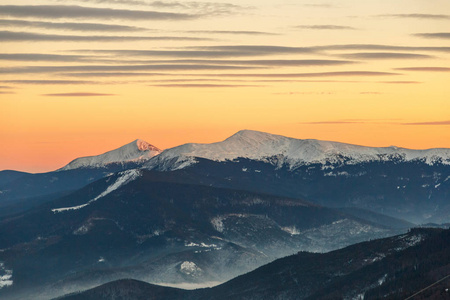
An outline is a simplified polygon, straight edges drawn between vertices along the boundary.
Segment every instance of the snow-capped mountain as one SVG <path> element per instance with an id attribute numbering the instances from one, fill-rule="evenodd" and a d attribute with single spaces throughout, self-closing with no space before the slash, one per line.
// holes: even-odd
<path id="1" fill-rule="evenodd" d="M 60 171 L 81 168 L 88 168 L 101 167 L 113 163 L 120 163 L 135 162 L 147 160 L 161 153 L 162 151 L 156 147 L 140 139 L 134 141 L 117 149 L 110 151 L 100 155 L 94 156 L 84 157 L 78 158 L 74 160 L 67 165 L 60 169 Z"/>
<path id="2" fill-rule="evenodd" d="M 430 165 L 439 162 L 445 164 L 450 164 L 450 149 L 441 148 L 422 150 L 414 150 L 396 147 L 368 147 L 342 143 L 309 139 L 296 139 L 262 132 L 247 130 L 242 130 L 221 142 L 206 144 L 189 143 L 163 151 L 159 156 L 149 161 L 145 166 L 151 169 L 168 170 L 182 169 L 196 162 L 195 157 L 218 161 L 233 160 L 239 158 L 270 162 L 279 166 L 287 164 L 291 170 L 300 166 L 315 163 L 338 163 L 355 164 L 363 162 L 375 161 L 398 160 L 404 161 L 421 160 Z"/>

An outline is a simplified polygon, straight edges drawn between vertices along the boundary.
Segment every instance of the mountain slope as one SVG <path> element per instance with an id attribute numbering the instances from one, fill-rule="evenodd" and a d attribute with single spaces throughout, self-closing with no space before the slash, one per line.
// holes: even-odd
<path id="1" fill-rule="evenodd" d="M 166 295 L 154 286 L 141 283 L 137 289 L 154 296 L 154 300 L 204 300 L 208 299 L 212 300 L 233 299 L 257 300 L 346 299 L 405 299 L 433 283 L 438 284 L 410 299 L 414 300 L 427 299 L 450 299 L 447 287 L 450 279 L 438 282 L 450 273 L 450 230 L 414 229 L 407 234 L 358 244 L 324 254 L 318 254 L 302 252 L 273 262 L 221 285 L 208 289 L 181 292 L 177 289 L 176 294 L 169 288 Z M 85 292 L 61 298 L 65 300 L 77 300 L 95 294 L 99 300 L 112 298 L 104 297 L 105 293 L 116 286 L 123 292 L 130 292 L 128 287 L 119 288 L 129 283 L 125 280 L 110 283 Z M 128 300 L 142 299 L 132 297 Z"/>
<path id="2" fill-rule="evenodd" d="M 18 299 L 33 294 L 34 299 L 47 299 L 60 293 L 80 290 L 120 278 L 132 278 L 158 283 L 200 283 L 205 284 L 209 281 L 222 282 L 277 258 L 302 250 L 323 251 L 339 248 L 360 241 L 393 234 L 398 231 L 362 220 L 340 212 L 296 199 L 200 185 L 175 183 L 184 179 L 176 178 L 177 172 L 154 172 L 142 170 L 127 170 L 100 180 L 70 195 L 46 204 L 29 212 L 5 219 L 0 224 L 0 260 L 13 274 L 12 278 L 14 285 L 0 290 L 1 299 Z"/>
<path id="3" fill-rule="evenodd" d="M 0 171 L 0 186 L 9 182 L 17 179 L 25 175 L 29 174 L 29 173 L 11 170 L 2 170 L 4 171 Z"/>
<path id="4" fill-rule="evenodd" d="M 59 170 L 69 170 L 79 168 L 94 168 L 103 167 L 108 164 L 114 163 L 118 164 L 130 162 L 134 162 L 147 160 L 161 153 L 162 151 L 156 147 L 140 139 L 134 141 L 117 149 L 107 152 L 101 155 L 77 158 Z"/>

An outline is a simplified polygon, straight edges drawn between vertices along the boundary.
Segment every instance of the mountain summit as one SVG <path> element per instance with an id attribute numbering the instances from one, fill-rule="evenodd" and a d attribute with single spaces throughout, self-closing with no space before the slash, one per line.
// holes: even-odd
<path id="1" fill-rule="evenodd" d="M 100 155 L 77 158 L 59 170 L 68 170 L 80 168 L 85 168 L 102 167 L 108 164 L 115 163 L 123 163 L 140 161 L 147 160 L 161 153 L 163 151 L 158 148 L 152 145 L 141 139 L 138 139 L 132 142 L 114 150 L 110 151 Z"/>

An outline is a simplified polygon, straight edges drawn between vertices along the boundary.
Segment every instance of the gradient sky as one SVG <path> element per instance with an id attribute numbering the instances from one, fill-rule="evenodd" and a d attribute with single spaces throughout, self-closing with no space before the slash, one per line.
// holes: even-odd
<path id="1" fill-rule="evenodd" d="M 0 8 L 0 168 L 39 172 L 57 169 L 77 157 L 100 154 L 140 138 L 162 149 L 188 142 L 212 142 L 222 140 L 241 129 L 252 129 L 298 138 L 330 140 L 369 146 L 397 146 L 420 149 L 450 146 L 450 0 L 383 0 L 301 1 L 249 0 L 220 2 L 127 0 L 1 0 Z"/>

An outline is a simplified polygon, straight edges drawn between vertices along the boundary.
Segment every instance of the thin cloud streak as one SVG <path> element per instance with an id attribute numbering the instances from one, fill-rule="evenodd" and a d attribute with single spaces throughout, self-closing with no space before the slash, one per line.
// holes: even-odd
<path id="1" fill-rule="evenodd" d="M 72 55 L 59 55 L 49 54 L 29 53 L 4 53 L 0 55 L 0 60 L 17 61 L 41 61 L 64 62 L 77 62 L 86 60 L 87 58 L 86 56 Z"/>
<path id="2" fill-rule="evenodd" d="M 41 94 L 41 96 L 52 97 L 82 97 L 109 96 L 117 96 L 117 94 L 98 93 L 80 92 L 75 92 L 71 93 L 63 93 L 45 94 Z"/>
<path id="3" fill-rule="evenodd" d="M 450 32 L 440 32 L 436 33 L 421 33 L 413 34 L 416 36 L 424 38 L 433 39 L 450 39 Z"/>
<path id="4" fill-rule="evenodd" d="M 279 35 L 281 34 L 268 32 L 254 31 L 229 31 L 211 30 L 192 30 L 188 31 L 183 31 L 187 33 L 204 34 L 221 34 L 240 35 L 268 35 L 270 36 Z"/>
<path id="5" fill-rule="evenodd" d="M 98 82 L 92 81 L 88 81 L 68 80 L 3 80 L 5 81 L 0 81 L 4 83 L 19 84 L 41 85 L 66 85 L 91 84 L 95 84 Z"/>
<path id="6" fill-rule="evenodd" d="M 24 6 L 12 5 L 0 5 L 0 16 L 27 18 L 40 18 L 59 19 L 66 18 L 81 19 L 132 20 L 143 20 L 147 21 L 158 20 L 188 20 L 198 18 L 199 16 L 190 14 L 150 11 L 121 9 L 101 8 L 87 7 L 72 5 L 28 5 Z"/>
<path id="7" fill-rule="evenodd" d="M 448 67 L 406 67 L 404 68 L 396 68 L 393 70 L 410 71 L 417 71 L 434 72 L 450 72 L 450 68 Z"/>
<path id="8" fill-rule="evenodd" d="M 378 17 L 386 17 L 401 18 L 405 18 L 424 19 L 445 20 L 450 20 L 450 15 L 440 14 L 421 14 L 417 13 L 415 14 L 392 14 L 378 15 Z"/>
<path id="9" fill-rule="evenodd" d="M 377 59 L 375 60 L 382 59 L 425 59 L 434 58 L 433 56 L 421 54 L 404 53 L 386 52 L 373 52 L 371 53 L 356 53 L 344 54 L 340 55 L 341 57 L 355 59 Z"/>
<path id="10" fill-rule="evenodd" d="M 38 66 L 22 67 L 0 68 L 0 74 L 13 74 L 52 73 L 58 72 L 97 71 L 140 71 L 152 70 L 159 71 L 176 71 L 209 70 L 234 70 L 259 69 L 255 67 L 231 66 L 201 65 L 175 65 L 170 64 L 166 65 L 162 64 L 153 64 L 151 65 L 95 65 L 65 66 Z"/>
<path id="11" fill-rule="evenodd" d="M 98 32 L 131 32 L 144 31 L 149 29 L 139 27 L 131 26 L 118 25 L 95 23 L 88 23 L 54 22 L 31 21 L 19 20 L 0 20 L 0 26 L 5 27 L 11 27 L 18 28 L 16 27 L 37 28 L 50 29 L 61 30 L 76 31 L 87 32 L 91 31 Z"/>
<path id="12" fill-rule="evenodd" d="M 329 72 L 307 73 L 278 73 L 272 74 L 264 73 L 242 74 L 190 74 L 186 74 L 186 76 L 201 76 L 224 77 L 262 77 L 285 78 L 308 77 L 345 77 L 347 76 L 351 77 L 356 76 L 366 77 L 381 76 L 392 76 L 403 75 L 399 73 L 385 72 L 360 71 L 342 71 L 340 72 Z M 178 75 L 184 75 L 183 73 Z"/>
<path id="13" fill-rule="evenodd" d="M 302 29 L 321 30 L 357 30 L 357 28 L 349 26 L 330 25 L 298 25 L 300 26 L 295 26 L 295 28 Z"/>
<path id="14" fill-rule="evenodd" d="M 264 85 L 244 85 L 214 84 L 157 84 L 155 85 L 148 85 L 151 86 L 157 87 L 174 88 L 235 88 L 254 87 L 264 87 Z"/>
<path id="15" fill-rule="evenodd" d="M 189 47 L 191 48 L 201 50 L 229 51 L 241 53 L 265 54 L 295 54 L 314 53 L 317 51 L 312 47 L 291 47 L 283 46 L 261 45 L 223 45 L 221 46 L 215 46 Z"/>
<path id="16" fill-rule="evenodd" d="M 403 123 L 401 124 L 404 125 L 450 125 L 450 120 L 445 120 L 447 121 L 437 121 L 421 122 Z"/>
<path id="17" fill-rule="evenodd" d="M 414 81 L 381 81 L 377 83 L 390 84 L 421 84 L 424 82 Z"/>
<path id="18" fill-rule="evenodd" d="M 302 66 L 325 66 L 344 65 L 357 63 L 353 61 L 341 60 L 159 60 L 155 62 L 162 63 L 172 63 L 195 64 L 203 64 L 226 65 L 238 65 L 261 66 L 283 67 Z"/>
<path id="19" fill-rule="evenodd" d="M 320 50 L 363 50 L 361 51 L 368 50 L 374 50 L 395 51 L 422 51 L 441 52 L 450 53 L 450 47 L 427 47 L 405 46 L 379 45 L 380 44 L 343 44 L 341 45 L 330 45 L 311 47 L 312 49 L 317 51 Z"/>
<path id="20" fill-rule="evenodd" d="M 107 42 L 128 41 L 151 40 L 163 40 L 170 41 L 168 40 L 185 41 L 194 41 L 207 40 L 207 38 L 189 37 L 183 37 L 161 36 L 156 37 L 140 36 L 93 36 L 71 35 L 43 34 L 23 32 L 4 31 L 0 31 L 0 41 L 5 42 Z"/>
<path id="21" fill-rule="evenodd" d="M 137 0 L 77 0 L 75 1 L 86 3 L 107 4 L 111 4 L 139 6 L 143 6 L 152 7 L 160 9 L 180 9 L 193 11 L 203 15 L 225 15 L 245 9 L 251 9 L 254 7 L 246 7 L 230 3 L 204 2 L 189 1 L 187 2 L 172 1 L 168 2 L 164 1 L 154 1 L 150 2 Z M 60 0 L 57 2 L 67 2 L 67 0 Z"/>

